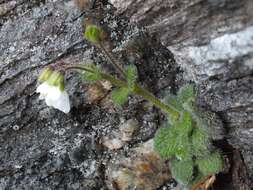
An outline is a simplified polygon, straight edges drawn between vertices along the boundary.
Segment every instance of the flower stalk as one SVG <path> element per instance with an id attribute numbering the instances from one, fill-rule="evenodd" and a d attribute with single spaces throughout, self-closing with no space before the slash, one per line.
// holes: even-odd
<path id="1" fill-rule="evenodd" d="M 133 90 L 133 92 L 141 96 L 145 99 L 151 102 L 156 106 L 172 116 L 172 118 L 176 120 L 177 119 L 179 118 L 179 113 L 175 108 L 164 103 L 163 102 L 148 91 L 137 84 L 135 84 Z M 112 64 L 123 77 L 125 77 L 125 73 L 121 66 L 120 65 L 106 48 L 104 47 L 102 41 L 101 43 L 100 41 L 99 46 L 105 54 L 109 60 Z M 116 79 L 112 76 L 108 78 L 108 76 L 104 76 L 106 80 L 108 80 L 113 84 L 119 87 L 127 87 L 127 83 L 123 81 Z M 117 85 L 114 83 L 120 84 L 122 85 Z M 124 85 L 121 83 L 124 82 Z M 107 78 L 109 79 L 106 79 Z M 117 80 L 119 81 L 116 81 Z"/>
<path id="2" fill-rule="evenodd" d="M 133 89 L 132 92 L 142 97 L 146 100 L 150 101 L 152 104 L 161 109 L 167 113 L 170 114 L 171 117 L 176 120 L 179 118 L 179 111 L 176 110 L 173 106 L 165 104 L 163 102 L 148 91 L 143 88 L 137 84 L 135 84 Z M 106 80 L 110 82 L 117 87 L 126 87 L 127 89 L 128 85 L 127 82 L 123 80 L 115 78 L 115 77 L 109 74 L 104 73 L 100 73 L 102 78 L 102 79 Z M 93 73 L 93 71 L 89 69 L 84 66 L 77 65 L 73 65 L 69 66 L 67 65 L 66 64 L 65 69 L 70 70 L 68 69 L 80 70 L 88 72 Z"/>
<path id="3" fill-rule="evenodd" d="M 111 54 L 104 46 L 102 42 L 100 42 L 99 41 L 98 46 L 104 53 L 114 67 L 124 79 L 125 76 L 125 73 L 121 66 L 120 65 Z"/>
<path id="4" fill-rule="evenodd" d="M 120 75 L 120 79 L 118 79 L 113 76 L 109 74 L 103 73 L 99 73 L 102 79 L 108 80 L 109 81 L 114 85 L 117 87 L 122 88 L 129 88 L 127 72 L 126 74 L 125 71 L 119 62 L 112 54 L 104 45 L 104 41 L 102 37 L 101 37 L 103 32 L 100 27 L 99 27 L 95 25 L 87 25 L 85 30 L 84 33 L 85 38 L 87 39 L 99 48 L 104 54 L 112 65 Z M 173 106 L 165 104 L 159 99 L 136 83 L 133 78 L 133 83 L 131 86 L 131 93 L 133 93 L 137 94 L 141 96 L 145 99 L 149 101 L 159 108 L 163 110 L 170 115 L 170 116 L 173 120 L 177 120 L 179 117 L 179 111 L 174 108 Z M 76 69 L 95 74 L 95 73 L 96 72 L 91 69 L 84 66 L 77 65 L 67 66 L 66 64 L 66 69 Z"/>

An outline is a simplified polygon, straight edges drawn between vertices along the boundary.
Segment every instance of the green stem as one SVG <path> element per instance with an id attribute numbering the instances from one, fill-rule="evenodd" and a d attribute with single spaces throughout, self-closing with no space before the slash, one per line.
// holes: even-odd
<path id="1" fill-rule="evenodd" d="M 77 65 L 64 65 L 64 69 L 69 70 L 74 70 L 72 69 L 77 70 L 82 70 L 87 72 L 94 73 L 94 71 L 91 71 L 93 70 L 87 68 L 83 66 Z"/>
<path id="2" fill-rule="evenodd" d="M 176 120 L 179 118 L 179 113 L 175 108 L 164 103 L 163 102 L 148 91 L 139 86 L 140 85 L 135 84 L 135 85 L 133 89 L 133 93 L 137 94 L 141 96 L 145 99 L 153 103 L 153 105 L 154 105 L 168 113 Z M 110 81 L 113 84 L 118 87 L 126 87 L 127 89 L 128 85 L 127 82 L 117 79 L 110 75 L 103 73 L 101 75 L 103 79 Z"/>
<path id="3" fill-rule="evenodd" d="M 118 62 L 104 46 L 102 42 L 101 41 L 98 45 L 107 57 L 114 67 L 119 73 L 121 75 L 122 75 L 123 78 L 125 78 L 125 73 L 123 69 L 119 63 Z"/>
<path id="4" fill-rule="evenodd" d="M 139 85 L 135 84 L 135 88 L 134 86 L 133 92 L 141 96 L 145 99 L 151 102 L 158 107 L 163 110 L 170 114 L 176 119 L 179 117 L 179 112 L 174 108 L 165 104 L 159 99 L 157 98 L 152 94 L 146 90 L 140 87 Z M 123 69 L 116 59 L 115 61 L 113 56 L 111 54 L 104 46 L 102 42 L 101 41 L 98 45 L 102 50 L 110 61 L 117 71 L 125 78 L 125 74 Z M 120 87 L 128 87 L 127 83 L 123 81 L 116 79 L 110 75 L 102 74 L 104 75 L 103 77 L 108 79 L 105 80 L 108 80 L 113 84 Z"/>
<path id="5" fill-rule="evenodd" d="M 112 83 L 113 84 L 118 87 L 125 87 L 127 88 L 128 86 L 126 82 L 122 80 L 118 79 L 117 79 L 111 75 L 105 73 L 101 73 L 102 78 Z"/>
<path id="6" fill-rule="evenodd" d="M 149 101 L 159 108 L 170 114 L 174 119 L 178 119 L 179 117 L 179 113 L 173 106 L 165 104 L 163 102 L 148 91 L 144 89 L 140 86 L 136 84 L 135 85 L 133 89 L 133 93 L 137 94 L 141 96 L 145 99 Z M 128 86 L 127 82 L 124 81 L 116 78 L 109 74 L 103 73 L 101 73 L 101 77 L 106 80 L 111 82 L 114 85 L 118 87 L 124 87 L 128 88 Z M 71 69 L 84 70 L 84 71 L 93 73 L 95 72 L 83 66 L 75 65 L 70 66 L 66 65 L 65 68 L 67 69 Z"/>
<path id="7" fill-rule="evenodd" d="M 141 96 L 145 99 L 153 103 L 154 105 L 163 110 L 169 114 L 173 117 L 173 119 L 177 120 L 179 117 L 179 113 L 175 108 L 164 103 L 158 98 L 156 97 L 151 93 L 145 89 L 144 89 L 138 85 L 135 85 L 134 89 L 133 91 L 137 94 Z"/>

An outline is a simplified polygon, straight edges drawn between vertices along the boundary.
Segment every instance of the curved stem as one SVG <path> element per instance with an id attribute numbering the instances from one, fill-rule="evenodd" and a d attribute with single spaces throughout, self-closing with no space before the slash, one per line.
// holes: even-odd
<path id="1" fill-rule="evenodd" d="M 93 73 L 95 72 L 85 67 L 77 65 L 69 65 L 71 66 L 67 65 L 64 65 L 64 68 L 67 70 L 73 70 L 71 69 L 77 70 L 81 70 L 86 71 L 92 73 Z"/>
<path id="2" fill-rule="evenodd" d="M 168 105 L 164 103 L 163 102 L 148 91 L 144 89 L 140 86 L 136 84 L 135 85 L 132 92 L 139 95 L 145 99 L 146 100 L 150 101 L 154 105 L 159 108 L 170 114 L 175 120 L 179 118 L 179 112 L 172 106 Z M 127 89 L 128 85 L 127 82 L 124 81 L 116 78 L 109 74 L 103 73 L 101 73 L 101 77 L 106 80 L 107 80 L 117 87 L 126 87 Z M 94 73 L 93 71 L 84 67 L 76 65 L 72 66 L 68 66 L 65 68 L 70 69 L 74 69 L 83 70 L 89 72 Z"/>
<path id="3" fill-rule="evenodd" d="M 170 114 L 173 118 L 173 119 L 177 120 L 179 117 L 179 113 L 175 108 L 164 103 L 159 99 L 156 97 L 151 93 L 140 86 L 136 84 L 135 85 L 133 89 L 133 93 L 137 94 L 144 98 L 146 100 L 150 101 L 154 105 L 159 108 Z M 117 79 L 110 75 L 103 73 L 101 74 L 102 78 L 109 81 L 116 86 L 121 87 L 128 87 L 128 84 L 124 81 Z"/>
<path id="4" fill-rule="evenodd" d="M 121 76 L 125 78 L 125 73 L 123 69 L 119 63 L 118 62 L 104 46 L 102 42 L 101 41 L 98 45 L 99 49 L 100 47 L 101 49 L 104 53 L 115 68 L 119 73 Z"/>
<path id="5" fill-rule="evenodd" d="M 156 106 L 161 109 L 170 114 L 170 116 L 172 116 L 174 120 L 177 120 L 179 117 L 179 113 L 175 108 L 164 103 L 158 98 L 151 93 L 145 89 L 139 86 L 140 85 L 135 85 L 134 92 L 139 95 L 143 97 L 145 99 L 151 102 Z"/>

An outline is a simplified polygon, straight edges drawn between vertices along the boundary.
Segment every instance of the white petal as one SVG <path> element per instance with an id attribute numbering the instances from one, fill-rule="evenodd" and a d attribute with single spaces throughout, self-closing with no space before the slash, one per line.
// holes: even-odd
<path id="1" fill-rule="evenodd" d="M 62 93 L 59 88 L 59 87 L 54 86 L 50 86 L 50 89 L 47 95 L 48 96 L 50 96 L 50 99 L 55 100 L 59 99 L 59 97 L 60 97 Z"/>
<path id="2" fill-rule="evenodd" d="M 36 91 L 37 93 L 41 93 L 48 92 L 49 85 L 45 82 L 41 84 L 37 87 Z"/>
<path id="3" fill-rule="evenodd" d="M 64 112 L 64 113 L 68 113 L 70 110 L 70 106 L 69 97 L 67 93 L 65 92 L 67 91 L 63 91 L 57 102 L 56 108 Z"/>
<path id="4" fill-rule="evenodd" d="M 53 106 L 55 101 L 56 100 L 53 100 L 49 97 L 51 96 L 46 96 L 45 99 L 46 104 L 49 106 Z"/>
<path id="5" fill-rule="evenodd" d="M 40 93 L 39 99 L 45 99 L 46 104 L 64 112 L 64 113 L 68 113 L 70 110 L 70 106 L 69 97 L 66 91 L 61 91 L 58 86 L 53 86 L 49 85 L 45 82 L 43 83 L 37 87 L 36 92 L 39 93 Z"/>
<path id="6" fill-rule="evenodd" d="M 43 83 L 39 85 L 36 90 L 36 93 L 40 93 L 44 91 L 45 87 L 45 83 Z"/>
<path id="7" fill-rule="evenodd" d="M 40 101 L 41 100 L 45 99 L 46 95 L 40 94 L 39 97 Z"/>
<path id="8" fill-rule="evenodd" d="M 55 97 L 50 96 L 50 94 L 47 95 L 46 100 L 46 104 L 49 106 L 51 106 L 59 110 L 65 112 L 63 113 L 68 113 L 70 110 L 70 106 L 69 97 L 67 93 L 65 92 L 67 91 L 60 92 L 59 97 L 57 93 L 58 99 L 55 99 Z"/>
<path id="9" fill-rule="evenodd" d="M 37 87 L 36 92 L 39 93 L 40 93 L 39 99 L 45 99 L 45 98 L 49 92 L 51 87 L 45 82 L 43 83 Z"/>

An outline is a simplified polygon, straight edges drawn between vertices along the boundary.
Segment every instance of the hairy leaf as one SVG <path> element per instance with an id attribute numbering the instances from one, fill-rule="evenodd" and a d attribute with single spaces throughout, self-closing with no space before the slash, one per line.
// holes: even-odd
<path id="1" fill-rule="evenodd" d="M 192 160 L 187 161 L 183 161 L 173 160 L 171 163 L 170 167 L 173 177 L 180 183 L 186 185 L 190 183 L 193 177 L 193 168 L 194 164 Z"/>
<path id="2" fill-rule="evenodd" d="M 83 79 L 87 81 L 96 81 L 101 79 L 102 77 L 101 78 L 101 73 L 98 67 L 95 65 L 91 63 L 89 64 L 87 64 L 83 65 L 83 67 L 88 69 L 89 70 L 93 72 L 83 71 L 81 72 Z"/>
<path id="3" fill-rule="evenodd" d="M 177 94 L 177 97 L 178 99 L 182 104 L 190 100 L 194 100 L 193 101 L 195 100 L 195 95 L 193 85 L 189 84 L 187 84 L 180 88 Z"/>
<path id="4" fill-rule="evenodd" d="M 167 117 L 169 127 L 167 126 L 159 129 L 156 134 L 154 141 L 155 149 L 164 159 L 174 159 L 171 165 L 171 169 L 174 177 L 181 183 L 187 186 L 191 184 L 191 182 L 196 181 L 196 176 L 204 176 L 217 173 L 222 169 L 222 159 L 219 153 L 211 153 L 214 149 L 211 142 L 210 135 L 210 128 L 208 122 L 206 122 L 206 115 L 197 108 L 194 101 L 195 97 L 194 90 L 192 85 L 186 85 L 180 89 L 176 96 L 171 95 L 166 97 L 165 103 L 174 107 L 180 112 L 180 116 L 178 120 L 170 120 L 169 114 Z M 193 174 L 193 169 L 195 161 L 199 169 Z"/>
<path id="5" fill-rule="evenodd" d="M 188 135 L 177 135 L 177 146 L 175 150 L 175 154 L 176 158 L 182 161 L 191 160 L 192 160 L 192 146 L 189 138 Z"/>
<path id="6" fill-rule="evenodd" d="M 111 95 L 112 99 L 115 104 L 121 105 L 125 103 L 128 99 L 128 97 L 129 93 L 130 93 L 128 88 L 119 88 L 115 90 L 111 93 Z"/>
<path id="7" fill-rule="evenodd" d="M 165 103 L 169 105 L 171 105 L 175 108 L 180 111 L 183 109 L 182 105 L 178 99 L 177 100 L 177 96 L 170 94 L 171 95 L 167 95 L 164 100 Z"/>
<path id="8" fill-rule="evenodd" d="M 189 134 L 192 130 L 192 121 L 190 113 L 186 111 L 185 111 L 181 113 L 180 119 L 177 125 L 176 129 L 177 129 L 179 134 L 182 135 L 186 136 L 189 135 Z"/>
<path id="9" fill-rule="evenodd" d="M 170 95 L 172 94 L 168 95 L 167 95 L 164 100 L 164 103 L 175 108 L 176 110 L 181 111 L 183 110 L 183 108 L 181 104 L 178 100 L 176 96 L 174 95 Z M 174 125 L 178 122 L 172 117 L 168 114 L 167 116 L 167 120 L 169 124 Z"/>
<path id="10" fill-rule="evenodd" d="M 137 78 L 137 68 L 133 65 L 129 65 L 125 67 L 125 71 L 128 85 L 128 87 L 131 91 L 133 89 Z"/>
<path id="11" fill-rule="evenodd" d="M 174 156 L 177 149 L 178 144 L 177 137 L 177 133 L 176 135 L 175 131 L 171 130 L 171 127 L 165 126 L 167 127 L 163 127 L 159 128 L 155 135 L 154 142 L 154 146 L 155 150 L 159 153 L 162 158 L 167 159 L 168 159 Z"/>
<path id="12" fill-rule="evenodd" d="M 207 122 L 206 119 L 206 115 L 202 112 L 191 102 L 187 102 L 183 104 L 184 109 L 188 111 L 191 114 L 192 118 L 196 123 L 198 127 L 201 127 L 206 129 L 207 131 L 209 127 Z"/>
<path id="13" fill-rule="evenodd" d="M 205 176 L 219 173 L 222 170 L 223 164 L 221 156 L 219 152 L 215 152 L 211 154 L 203 159 L 200 159 L 196 160 L 196 163 L 200 172 Z"/>
<path id="14" fill-rule="evenodd" d="M 192 145 L 193 153 L 194 155 L 199 157 L 200 156 L 206 155 L 210 152 L 209 151 L 211 144 L 210 139 L 208 135 L 204 130 L 203 128 L 195 127 L 193 131 L 191 139 L 192 139 Z"/>

